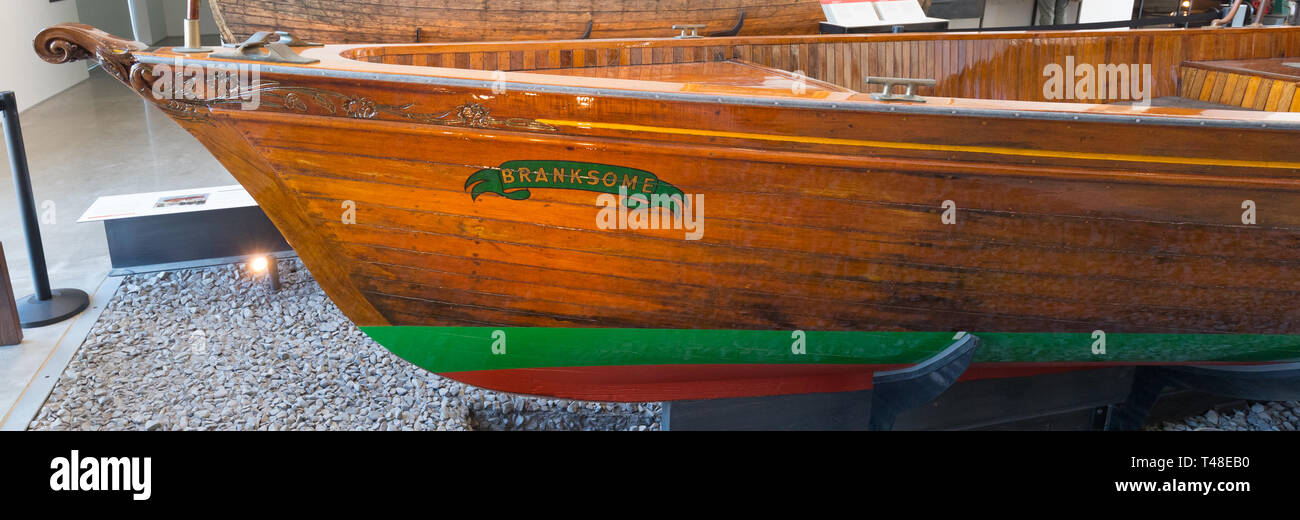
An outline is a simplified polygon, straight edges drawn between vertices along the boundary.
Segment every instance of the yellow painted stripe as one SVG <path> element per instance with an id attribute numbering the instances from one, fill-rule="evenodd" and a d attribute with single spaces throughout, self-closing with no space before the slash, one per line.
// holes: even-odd
<path id="1" fill-rule="evenodd" d="M 560 126 L 714 137 L 719 137 L 802 143 L 951 152 L 964 152 L 1024 156 L 1111 161 L 1120 161 L 1220 166 L 1300 169 L 1300 162 L 1282 161 L 1261 161 L 1214 158 L 1156 156 L 1144 155 L 1043 150 L 988 146 L 954 145 L 881 141 L 837 138 L 779 135 L 625 124 L 542 119 L 537 119 L 538 122 L 554 126 Z"/>

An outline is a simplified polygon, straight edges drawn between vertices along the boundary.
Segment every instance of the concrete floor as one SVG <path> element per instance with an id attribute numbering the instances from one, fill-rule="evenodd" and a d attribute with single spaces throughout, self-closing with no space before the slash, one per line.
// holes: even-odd
<path id="1" fill-rule="evenodd" d="M 98 196 L 233 184 L 237 183 L 205 148 L 164 114 L 101 70 L 95 69 L 89 79 L 41 103 L 20 114 L 29 159 L 34 195 L 39 209 L 46 200 L 54 202 L 55 222 L 42 222 L 41 230 L 53 286 L 92 290 L 110 269 L 102 223 L 77 224 L 76 219 Z M 13 224 L 0 228 L 0 233 L 16 294 L 23 295 L 32 293 L 30 273 L 13 190 L 0 190 L 0 213 Z M 11 176 L 7 161 L 0 167 L 7 178 Z"/>
<path id="2" fill-rule="evenodd" d="M 38 211 L 44 211 L 46 201 L 53 202 L 53 222 L 42 221 L 41 230 L 52 287 L 75 287 L 94 295 L 111 268 L 102 223 L 75 223 L 82 213 L 98 196 L 237 184 L 227 171 L 192 137 L 161 112 L 101 70 L 95 68 L 89 78 L 20 114 Z M 67 334 L 75 319 L 26 331 L 23 344 L 0 347 L 0 421 L 5 417 L 63 339 L 74 340 Z M 11 188 L 0 191 L 0 238 L 16 295 L 21 299 L 34 291 L 15 194 Z M 6 154 L 0 170 L 7 179 L 12 177 Z"/>

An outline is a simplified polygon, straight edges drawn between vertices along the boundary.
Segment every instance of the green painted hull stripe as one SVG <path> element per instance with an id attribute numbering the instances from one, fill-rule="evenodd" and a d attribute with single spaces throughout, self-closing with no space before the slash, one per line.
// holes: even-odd
<path id="1" fill-rule="evenodd" d="M 796 353 L 796 331 L 746 330 L 632 329 L 607 328 L 374 326 L 360 328 L 370 337 L 400 357 L 432 372 L 448 372 L 552 367 L 703 364 L 913 364 L 924 360 L 953 343 L 954 332 L 876 332 L 806 331 L 803 338 L 803 354 Z M 1106 334 L 1104 354 L 1093 354 L 1094 337 L 1087 333 L 1032 333 L 976 332 L 982 341 L 975 363 L 1015 362 L 1046 363 L 1101 362 L 1161 363 L 1282 361 L 1300 358 L 1300 335 L 1192 334 Z"/>

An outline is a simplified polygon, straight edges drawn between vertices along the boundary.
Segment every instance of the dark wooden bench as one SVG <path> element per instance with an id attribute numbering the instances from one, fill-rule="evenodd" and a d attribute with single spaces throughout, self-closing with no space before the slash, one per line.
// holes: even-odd
<path id="1" fill-rule="evenodd" d="M 16 305 L 16 299 L 8 272 L 7 263 L 4 257 L 3 245 L 0 243 L 0 346 L 14 345 L 20 343 L 23 337 Z"/>

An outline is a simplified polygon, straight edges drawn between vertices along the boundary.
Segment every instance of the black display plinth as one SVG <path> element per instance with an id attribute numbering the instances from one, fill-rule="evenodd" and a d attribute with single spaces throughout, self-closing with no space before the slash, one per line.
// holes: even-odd
<path id="1" fill-rule="evenodd" d="M 259 206 L 238 207 L 116 219 L 104 221 L 113 275 L 227 263 L 243 256 L 290 252 L 291 247 Z"/>

